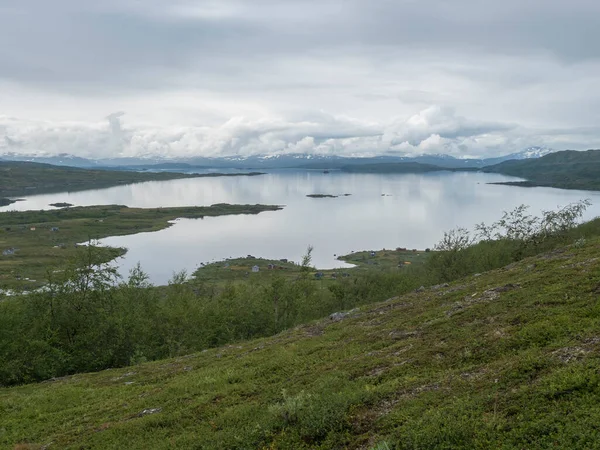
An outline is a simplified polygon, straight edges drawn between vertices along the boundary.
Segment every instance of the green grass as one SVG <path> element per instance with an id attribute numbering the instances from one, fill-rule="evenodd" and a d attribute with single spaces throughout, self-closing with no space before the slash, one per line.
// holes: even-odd
<path id="1" fill-rule="evenodd" d="M 339 322 L 325 319 L 291 329 L 273 337 L 236 344 L 179 358 L 0 390 L 0 445 L 5 448 L 117 449 L 213 448 L 217 449 L 382 448 L 597 448 L 600 441 L 600 356 L 600 239 L 596 238 L 496 270 L 360 308 Z"/>
<path id="2" fill-rule="evenodd" d="M 279 206 L 218 204 L 205 207 L 142 208 L 130 208 L 118 205 L 79 207 L 45 211 L 6 212 L 0 213 L 0 251 L 11 248 L 17 249 L 14 255 L 0 256 L 0 289 L 30 289 L 44 284 L 47 278 L 47 269 L 58 270 L 76 256 L 76 244 L 112 236 L 154 231 L 169 227 L 171 221 L 177 218 L 197 218 L 235 214 L 253 214 L 281 209 Z M 103 248 L 99 259 L 109 261 L 124 253 L 124 249 Z M 56 227 L 59 231 L 51 231 Z"/>
<path id="3" fill-rule="evenodd" d="M 244 282 L 250 279 L 264 281 L 268 282 L 277 277 L 296 278 L 301 272 L 301 267 L 293 262 L 283 262 L 279 260 L 272 260 L 263 258 L 251 257 L 244 258 L 231 258 L 226 260 L 208 264 L 196 270 L 193 275 L 195 280 L 205 282 L 217 283 Z M 251 271 L 254 266 L 259 266 L 259 272 L 255 273 Z M 269 266 L 275 266 L 271 270 Z"/>
<path id="4" fill-rule="evenodd" d="M 409 267 L 417 267 L 422 266 L 430 255 L 430 252 L 416 249 L 412 250 L 399 249 L 395 250 L 384 249 L 376 251 L 364 251 L 356 252 L 338 257 L 338 259 L 357 266 L 351 270 L 363 272 L 377 270 L 400 271 Z"/>
<path id="5" fill-rule="evenodd" d="M 299 279 L 303 272 L 302 268 L 299 264 L 289 261 L 273 260 L 255 257 L 245 258 L 232 258 L 206 265 L 196 270 L 193 274 L 194 282 L 209 283 L 223 287 L 231 283 L 243 283 L 251 281 L 263 284 L 268 284 L 279 278 L 290 281 Z M 426 262 L 429 253 L 424 251 L 412 251 L 380 250 L 375 252 L 364 251 L 338 257 L 338 260 L 355 265 L 350 268 L 326 269 L 310 268 L 309 273 L 311 280 L 320 282 L 322 286 L 326 287 L 336 280 L 347 278 L 368 273 L 400 273 L 409 268 L 420 267 Z M 259 266 L 259 273 L 251 272 L 254 266 Z"/>
<path id="6" fill-rule="evenodd" d="M 247 176 L 262 175 L 258 172 L 226 174 L 217 173 L 205 174 L 197 174 L 166 172 L 139 172 L 120 170 L 94 170 L 27 162 L 18 162 L 0 161 L 0 206 L 7 205 L 5 197 L 11 197 L 56 192 L 96 189 L 119 185 L 150 181 L 159 181 L 186 178 L 227 176 Z"/>

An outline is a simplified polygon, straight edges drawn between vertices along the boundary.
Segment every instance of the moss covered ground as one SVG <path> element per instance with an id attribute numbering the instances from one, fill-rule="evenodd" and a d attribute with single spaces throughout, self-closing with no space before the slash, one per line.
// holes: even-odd
<path id="1" fill-rule="evenodd" d="M 599 448 L 600 435 L 600 239 L 595 238 L 515 263 L 500 269 L 402 295 L 343 314 L 302 325 L 269 338 L 248 341 L 179 358 L 53 380 L 43 383 L 0 389 L 0 447 L 10 449 L 159 449 L 182 448 L 246 449 L 353 448 L 376 449 L 475 448 Z"/>

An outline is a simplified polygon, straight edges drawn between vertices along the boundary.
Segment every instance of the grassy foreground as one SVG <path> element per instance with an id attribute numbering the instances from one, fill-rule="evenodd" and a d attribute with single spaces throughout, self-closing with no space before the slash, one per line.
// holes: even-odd
<path id="1" fill-rule="evenodd" d="M 319 448 L 598 448 L 600 415 L 600 239 L 596 238 L 486 273 L 398 297 L 342 315 L 301 326 L 271 338 L 255 340 L 174 359 L 0 390 L 0 445 L 4 448 L 36 449 L 43 448 L 79 449 L 256 448 L 282 449 Z"/>
<path id="2" fill-rule="evenodd" d="M 43 284 L 47 276 L 47 269 L 60 267 L 73 259 L 76 253 L 76 244 L 112 236 L 154 231 L 169 227 L 171 221 L 177 218 L 200 218 L 212 216 L 239 214 L 257 214 L 264 211 L 275 211 L 282 207 L 265 205 L 241 205 L 217 204 L 204 207 L 132 208 L 118 205 L 79 207 L 44 211 L 6 212 L 0 213 L 0 251 L 15 249 L 14 254 L 0 256 L 0 289 L 14 288 L 29 289 Z M 101 248 L 100 260 L 109 261 L 125 253 L 125 249 Z"/>
<path id="3" fill-rule="evenodd" d="M 0 161 L 0 197 L 12 197 L 54 192 L 73 191 L 104 188 L 114 186 L 149 181 L 161 181 L 185 178 L 228 176 L 247 176 L 262 175 L 258 172 L 226 174 L 217 173 L 205 174 L 197 174 L 166 172 L 140 172 L 117 170 L 94 170 L 27 162 Z M 0 199 L 0 206 L 8 204 L 9 199 Z"/>

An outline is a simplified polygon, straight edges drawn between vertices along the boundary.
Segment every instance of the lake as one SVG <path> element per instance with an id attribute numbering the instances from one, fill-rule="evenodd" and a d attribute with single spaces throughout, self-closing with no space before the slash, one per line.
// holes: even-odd
<path id="1" fill-rule="evenodd" d="M 434 246 L 447 230 L 460 226 L 470 228 L 481 222 L 491 223 L 501 217 L 502 212 L 523 204 L 530 205 L 534 214 L 589 197 L 593 204 L 586 214 L 586 219 L 600 215 L 600 192 L 571 191 L 548 188 L 525 188 L 486 184 L 516 179 L 496 174 L 439 172 L 426 174 L 351 174 L 333 171 L 327 175 L 320 171 L 279 170 L 255 177 L 202 178 L 143 183 L 89 191 L 32 196 L 0 210 L 51 209 L 49 203 L 66 202 L 79 206 L 106 204 L 122 204 L 133 207 L 157 207 L 203 205 L 222 203 L 286 205 L 283 210 L 251 216 L 227 216 L 198 219 L 179 219 L 170 228 L 156 232 L 102 239 L 103 245 L 128 247 L 128 253 L 119 262 L 120 272 L 125 275 L 139 262 L 154 284 L 166 284 L 175 271 L 186 270 L 190 273 L 203 263 L 251 254 L 258 257 L 299 261 L 309 245 L 314 246 L 313 265 L 324 269 L 345 266 L 335 256 L 361 250 L 403 247 L 423 249 Z M 306 198 L 307 194 L 352 195 L 335 198 Z"/>

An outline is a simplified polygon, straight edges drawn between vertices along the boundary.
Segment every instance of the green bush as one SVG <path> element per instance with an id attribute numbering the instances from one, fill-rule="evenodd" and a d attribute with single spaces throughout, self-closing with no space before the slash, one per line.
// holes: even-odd
<path id="1" fill-rule="evenodd" d="M 80 257 L 71 268 L 53 279 L 43 292 L 0 302 L 0 386 L 41 380 L 81 372 L 99 370 L 181 355 L 252 338 L 272 335 L 290 327 L 368 303 L 380 301 L 426 286 L 454 280 L 464 276 L 504 266 L 519 259 L 600 234 L 600 219 L 574 227 L 586 204 L 575 204 L 556 213 L 547 213 L 540 219 L 527 216 L 523 207 L 505 215 L 501 221 L 491 227 L 479 226 L 480 234 L 478 243 L 464 229 L 447 233 L 435 252 L 430 252 L 424 266 L 386 272 L 372 272 L 340 279 L 324 290 L 309 277 L 310 248 L 303 263 L 301 275 L 295 280 L 273 279 L 267 284 L 252 282 L 230 285 L 218 290 L 205 284 L 189 284 L 184 273 L 176 275 L 167 287 L 154 287 L 148 284 L 146 274 L 137 266 L 126 281 L 119 281 L 113 268 L 99 263 L 93 246 L 82 249 Z M 545 345 L 564 336 L 560 330 L 568 328 L 549 319 L 543 327 L 525 326 L 506 344 L 517 349 L 536 344 Z M 320 435 L 330 426 L 321 422 L 309 411 L 322 409 L 323 421 L 335 412 L 314 399 L 302 408 L 307 435 Z M 334 396 L 328 400 L 333 405 L 344 400 Z M 596 309 L 590 309 L 590 315 L 596 314 Z"/>

